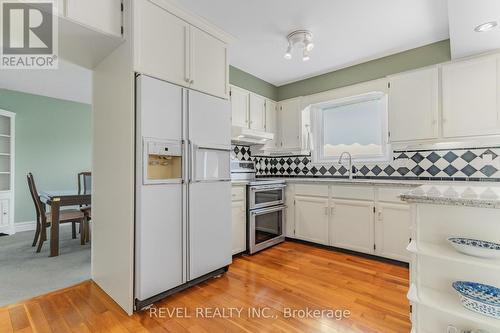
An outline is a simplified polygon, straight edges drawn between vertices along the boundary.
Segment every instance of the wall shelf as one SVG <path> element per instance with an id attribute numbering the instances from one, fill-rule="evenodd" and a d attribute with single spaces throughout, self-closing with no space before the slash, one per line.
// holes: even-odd
<path id="1" fill-rule="evenodd" d="M 14 166 L 15 156 L 15 113 L 3 110 L 0 110 L 0 171 L 0 198 L 0 233 L 13 234 L 15 233 L 14 222 L 14 189 L 12 188 L 14 183 L 14 174 L 15 170 Z"/>
<path id="2" fill-rule="evenodd" d="M 477 239 L 498 239 L 499 235 L 498 221 L 500 220 L 500 210 L 477 207 L 431 205 L 423 203 L 413 203 L 411 207 L 413 219 L 412 224 L 412 240 L 406 249 L 412 254 L 412 260 L 410 264 L 410 287 L 407 297 L 414 308 L 412 324 L 416 332 L 446 332 L 447 325 L 452 325 L 462 330 L 482 329 L 488 332 L 500 332 L 500 320 L 483 315 L 469 310 L 462 305 L 460 294 L 452 288 L 452 282 L 457 281 L 469 281 L 498 286 L 500 282 L 500 260 L 495 258 L 490 259 L 471 256 L 459 252 L 447 241 L 448 237 L 457 235 Z"/>
<path id="3" fill-rule="evenodd" d="M 421 242 L 417 245 L 412 241 L 413 244 L 409 244 L 408 249 L 409 251 L 415 254 L 461 263 L 468 265 L 473 265 L 478 266 L 489 269 L 500 270 L 500 260 L 496 259 L 489 259 L 470 256 L 460 253 L 456 251 L 452 248 L 446 244 L 444 245 L 439 245 L 425 242 Z"/>
<path id="4" fill-rule="evenodd" d="M 433 309 L 449 314 L 449 315 L 464 318 L 472 322 L 482 325 L 486 325 L 492 328 L 500 329 L 500 320 L 499 320 L 482 315 L 469 310 L 463 307 L 460 302 L 460 298 L 459 294 L 448 294 L 429 288 L 422 288 L 417 291 L 419 295 L 420 302 L 416 304 L 421 304 Z"/>

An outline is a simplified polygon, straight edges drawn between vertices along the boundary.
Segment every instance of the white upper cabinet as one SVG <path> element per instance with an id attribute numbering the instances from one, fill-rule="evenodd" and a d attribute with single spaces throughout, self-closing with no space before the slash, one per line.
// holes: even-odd
<path id="1" fill-rule="evenodd" d="M 189 24 L 173 15 L 167 11 L 147 0 L 135 0 L 135 44 L 134 48 L 135 56 L 135 71 L 142 73 L 180 85 L 187 86 L 189 83 L 189 70 L 188 66 L 189 46 Z"/>
<path id="2" fill-rule="evenodd" d="M 265 109 L 265 131 L 269 133 L 274 133 L 274 139 L 269 142 L 265 145 L 264 149 L 275 150 L 277 146 L 277 142 L 279 141 L 278 130 L 278 104 L 275 102 L 270 100 L 266 100 Z"/>
<path id="3" fill-rule="evenodd" d="M 249 125 L 249 104 L 250 94 L 246 91 L 235 86 L 231 86 L 231 92 L 230 96 L 232 111 L 232 125 L 247 128 Z"/>
<path id="4" fill-rule="evenodd" d="M 321 244 L 328 245 L 329 240 L 328 237 L 329 206 L 328 198 L 321 198 L 301 196 L 295 196 L 295 237 L 299 239 Z"/>
<path id="5" fill-rule="evenodd" d="M 190 72 L 190 87 L 194 89 L 220 97 L 227 98 L 229 93 L 228 76 L 228 68 L 229 68 L 227 51 L 227 45 L 218 39 L 191 25 L 190 42 L 191 51 Z"/>
<path id="6" fill-rule="evenodd" d="M 266 100 L 262 97 L 258 95 L 254 94 L 250 94 L 250 128 L 257 130 L 265 131 L 266 123 Z"/>
<path id="7" fill-rule="evenodd" d="M 228 74 L 229 68 L 226 43 L 187 22 L 158 5 L 148 0 L 135 0 L 134 5 L 134 65 L 135 71 L 219 97 L 228 98 Z"/>
<path id="8" fill-rule="evenodd" d="M 499 56 L 488 56 L 449 64 L 442 67 L 443 120 L 443 137 L 450 137 L 479 136 L 485 135 L 500 134 L 500 129 L 499 81 Z"/>
<path id="9" fill-rule="evenodd" d="M 280 150 L 301 150 L 302 141 L 301 138 L 301 130 L 302 118 L 300 106 L 300 99 L 297 98 L 279 102 L 279 110 L 280 128 L 281 140 L 279 146 Z"/>
<path id="10" fill-rule="evenodd" d="M 390 77 L 389 102 L 389 117 L 390 139 L 393 142 L 399 142 L 428 139 L 434 139 L 438 137 L 439 97 L 439 71 L 438 66 L 401 74 Z"/>
<path id="11" fill-rule="evenodd" d="M 277 118 L 277 103 L 259 95 L 235 86 L 230 86 L 231 91 L 230 96 L 232 111 L 232 125 L 250 129 L 272 133 L 276 136 L 278 119 Z M 267 143 L 265 147 L 267 149 L 275 146 L 274 142 Z"/>
<path id="12" fill-rule="evenodd" d="M 77 22 L 102 32 L 113 35 L 121 36 L 122 17 L 121 12 L 121 0 L 65 0 L 65 4 L 63 0 L 57 0 L 59 12 L 64 12 L 64 8 L 60 8 L 65 6 L 66 17 Z"/>

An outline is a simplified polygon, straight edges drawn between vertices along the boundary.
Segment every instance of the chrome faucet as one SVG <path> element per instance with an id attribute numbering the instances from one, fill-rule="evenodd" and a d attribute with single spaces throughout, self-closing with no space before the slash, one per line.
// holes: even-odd
<path id="1" fill-rule="evenodd" d="M 348 163 L 349 180 L 351 180 L 353 179 L 352 170 L 352 157 L 350 153 L 346 151 L 340 155 L 338 163 L 341 164 L 342 164 L 342 162 L 344 155 L 347 155 L 349 159 L 348 158 L 349 165 Z"/>

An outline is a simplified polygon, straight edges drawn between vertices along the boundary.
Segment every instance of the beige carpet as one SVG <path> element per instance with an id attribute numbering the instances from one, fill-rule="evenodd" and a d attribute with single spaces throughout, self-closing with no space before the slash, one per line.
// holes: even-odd
<path id="1" fill-rule="evenodd" d="M 61 227 L 60 240 L 60 256 L 49 258 L 49 241 L 44 242 L 41 253 L 36 253 L 36 247 L 31 247 L 34 231 L 21 232 L 11 236 L 0 236 L 0 306 L 7 305 L 79 283 L 90 278 L 90 245 L 80 245 L 80 239 L 71 239 L 71 225 L 65 225 Z"/>

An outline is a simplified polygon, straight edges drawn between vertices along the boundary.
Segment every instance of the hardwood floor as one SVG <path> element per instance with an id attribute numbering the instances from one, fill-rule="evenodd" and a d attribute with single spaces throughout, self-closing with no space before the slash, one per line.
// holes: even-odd
<path id="1" fill-rule="evenodd" d="M 406 268 L 292 242 L 286 242 L 251 257 L 236 258 L 225 276 L 209 281 L 173 296 L 155 305 L 154 310 L 158 316 L 151 316 L 148 310 L 137 313 L 129 317 L 94 283 L 89 281 L 70 288 L 58 291 L 0 309 L 0 332 L 193 332 L 335 332 L 406 333 L 410 332 L 409 307 L 406 297 L 408 286 L 408 272 Z M 305 313 L 299 313 L 300 318 L 285 318 L 285 314 L 291 314 L 289 309 L 307 309 L 322 310 L 334 309 L 351 311 L 348 319 L 336 320 L 332 312 L 323 311 L 323 318 L 304 318 Z M 258 318 L 257 311 L 252 316 L 247 310 L 253 308 L 260 309 L 260 313 L 271 318 Z M 202 318 L 202 309 L 204 317 L 220 314 L 230 318 Z M 174 309 L 178 309 L 177 315 L 169 316 Z M 230 317 L 230 308 L 234 308 L 232 317 Z"/>

